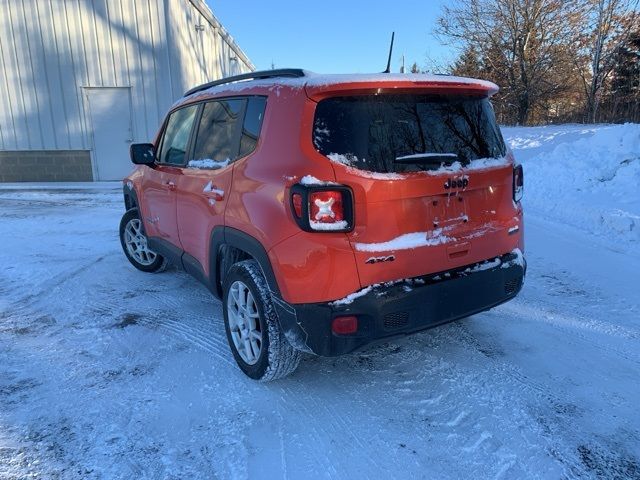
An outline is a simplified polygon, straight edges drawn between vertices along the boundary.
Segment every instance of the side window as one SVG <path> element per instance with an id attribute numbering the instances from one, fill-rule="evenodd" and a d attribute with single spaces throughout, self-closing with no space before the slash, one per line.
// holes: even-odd
<path id="1" fill-rule="evenodd" d="M 187 151 L 189 139 L 198 105 L 193 105 L 176 111 L 170 115 L 163 137 L 160 153 L 157 158 L 160 163 L 175 164 L 184 164 L 186 151 Z"/>
<path id="2" fill-rule="evenodd" d="M 266 97 L 249 97 L 244 122 L 240 144 L 240 151 L 239 155 L 242 157 L 247 155 L 255 150 L 260 133 L 261 127 L 263 121 L 266 104 Z"/>
<path id="3" fill-rule="evenodd" d="M 240 99 L 212 101 L 205 104 L 197 134 L 193 160 L 212 160 L 217 163 L 224 164 L 237 158 L 239 148 L 238 141 L 238 130 L 240 126 L 241 115 L 243 111 L 245 100 Z"/>

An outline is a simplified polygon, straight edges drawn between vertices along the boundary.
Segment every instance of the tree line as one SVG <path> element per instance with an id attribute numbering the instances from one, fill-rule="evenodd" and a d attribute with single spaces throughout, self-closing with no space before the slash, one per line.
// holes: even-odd
<path id="1" fill-rule="evenodd" d="M 640 18 L 638 14 L 638 0 L 451 0 L 450 6 L 444 6 L 435 31 L 440 38 L 458 47 L 461 53 L 450 69 L 450 74 L 488 79 L 499 85 L 502 90 L 493 98 L 496 114 L 500 123 L 527 125 L 568 122 L 640 122 Z"/>

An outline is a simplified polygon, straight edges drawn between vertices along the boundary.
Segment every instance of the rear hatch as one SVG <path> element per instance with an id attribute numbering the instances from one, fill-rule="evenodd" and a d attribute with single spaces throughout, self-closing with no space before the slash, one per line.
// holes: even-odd
<path id="1" fill-rule="evenodd" d="M 493 258 L 517 248 L 517 238 L 511 235 L 518 221 L 518 206 L 512 201 L 513 161 L 507 151 L 486 92 L 461 95 L 450 92 L 434 94 L 427 90 L 416 90 L 409 93 L 334 93 L 318 102 L 313 125 L 313 140 L 316 150 L 333 162 L 337 182 L 352 187 L 354 194 L 355 229 L 347 234 L 354 252 L 362 286 L 441 272 Z"/>

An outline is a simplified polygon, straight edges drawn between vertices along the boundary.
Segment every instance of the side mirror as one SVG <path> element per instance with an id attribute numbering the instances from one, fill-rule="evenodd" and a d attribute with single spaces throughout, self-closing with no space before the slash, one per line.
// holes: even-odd
<path id="1" fill-rule="evenodd" d="M 156 161 L 156 154 L 154 145 L 149 143 L 141 143 L 137 144 L 132 144 L 130 147 L 130 155 L 132 163 L 138 165 L 142 165 L 153 166 Z"/>

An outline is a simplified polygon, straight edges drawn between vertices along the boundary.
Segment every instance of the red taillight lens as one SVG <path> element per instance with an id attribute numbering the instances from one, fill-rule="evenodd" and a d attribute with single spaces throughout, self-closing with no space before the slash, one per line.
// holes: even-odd
<path id="1" fill-rule="evenodd" d="M 514 167 L 513 180 L 513 197 L 514 201 L 518 202 L 522 199 L 524 190 L 524 182 L 523 169 L 522 165 L 518 165 Z"/>
<path id="2" fill-rule="evenodd" d="M 344 215 L 342 193 L 338 191 L 318 191 L 312 192 L 309 196 L 309 218 L 310 222 L 316 222 L 329 224 L 338 223 L 344 221 Z"/>
<path id="3" fill-rule="evenodd" d="M 301 229 L 308 232 L 346 232 L 352 230 L 354 222 L 353 193 L 349 187 L 335 184 L 327 185 L 314 185 L 296 184 L 291 187 L 290 206 L 293 218 Z"/>
<path id="4" fill-rule="evenodd" d="M 343 316 L 334 318 L 332 322 L 332 329 L 333 333 L 343 335 L 356 333 L 358 328 L 358 320 L 356 316 Z"/>
<path id="5" fill-rule="evenodd" d="M 295 214 L 299 218 L 303 217 L 302 216 L 302 208 L 303 202 L 302 195 L 297 193 L 294 193 L 292 197 L 292 202 Z"/>

